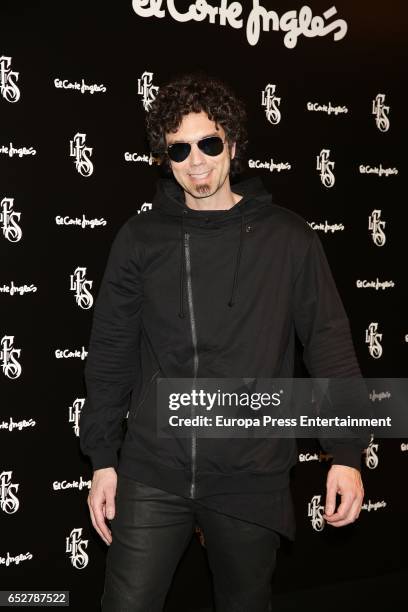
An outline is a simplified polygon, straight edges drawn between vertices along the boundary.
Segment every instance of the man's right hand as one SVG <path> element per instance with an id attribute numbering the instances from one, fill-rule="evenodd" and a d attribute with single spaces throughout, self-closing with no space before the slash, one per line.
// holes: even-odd
<path id="1" fill-rule="evenodd" d="M 116 470 L 112 467 L 100 469 L 94 471 L 91 487 L 87 500 L 90 512 L 92 523 L 97 532 L 106 544 L 110 545 L 112 541 L 111 531 L 106 524 L 105 519 L 113 520 L 115 513 L 115 498 L 117 483 L 117 475 Z"/>

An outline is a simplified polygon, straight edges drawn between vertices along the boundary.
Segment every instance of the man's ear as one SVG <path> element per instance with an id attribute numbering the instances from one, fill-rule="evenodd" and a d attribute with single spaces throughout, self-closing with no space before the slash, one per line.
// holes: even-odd
<path id="1" fill-rule="evenodd" d="M 234 159 L 236 151 L 236 144 L 235 142 L 231 144 L 230 149 L 230 156 L 231 160 Z"/>

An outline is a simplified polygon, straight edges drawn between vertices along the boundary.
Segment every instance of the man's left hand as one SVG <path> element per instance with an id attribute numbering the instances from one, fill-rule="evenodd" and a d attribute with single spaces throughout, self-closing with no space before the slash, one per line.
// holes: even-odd
<path id="1" fill-rule="evenodd" d="M 330 524 L 336 527 L 340 527 L 353 522 L 357 519 L 360 513 L 364 495 L 364 490 L 360 472 L 358 469 L 348 466 L 334 464 L 331 467 L 327 475 L 325 512 L 322 517 Z M 336 512 L 336 494 L 341 495 L 341 502 Z"/>

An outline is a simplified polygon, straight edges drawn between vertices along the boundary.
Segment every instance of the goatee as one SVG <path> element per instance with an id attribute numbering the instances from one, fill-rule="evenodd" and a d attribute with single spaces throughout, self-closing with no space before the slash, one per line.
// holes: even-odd
<path id="1" fill-rule="evenodd" d="M 200 184 L 202 185 L 197 185 L 195 188 L 196 192 L 203 196 L 209 195 L 210 193 L 210 185 L 208 184 Z"/>

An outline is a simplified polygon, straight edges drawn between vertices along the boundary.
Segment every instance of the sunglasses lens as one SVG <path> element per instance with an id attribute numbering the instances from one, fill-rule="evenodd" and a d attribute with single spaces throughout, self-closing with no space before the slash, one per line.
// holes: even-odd
<path id="1" fill-rule="evenodd" d="M 182 162 L 187 158 L 189 154 L 192 146 L 188 143 L 175 143 L 168 148 L 168 154 L 171 160 L 177 162 Z"/>
<path id="2" fill-rule="evenodd" d="M 220 154 L 223 150 L 224 144 L 221 138 L 217 136 L 212 136 L 214 137 L 209 137 L 202 140 L 197 143 L 201 151 L 205 154 L 211 156 L 215 156 Z"/>
<path id="3" fill-rule="evenodd" d="M 217 136 L 205 138 L 197 142 L 199 149 L 205 154 L 211 156 L 219 155 L 223 150 L 224 144 L 221 138 Z M 168 155 L 171 160 L 177 162 L 182 162 L 187 158 L 191 150 L 191 145 L 188 143 L 179 142 L 181 143 L 175 143 L 168 147 Z"/>

